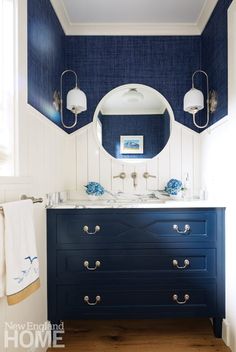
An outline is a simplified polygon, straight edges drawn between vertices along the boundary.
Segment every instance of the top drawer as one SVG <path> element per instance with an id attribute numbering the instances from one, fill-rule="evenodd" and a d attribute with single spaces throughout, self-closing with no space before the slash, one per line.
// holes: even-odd
<path id="1" fill-rule="evenodd" d="M 191 242 L 200 242 L 207 243 L 216 239 L 216 213 L 213 211 L 192 210 L 172 211 L 161 211 L 157 210 L 124 212 L 124 209 L 106 213 L 94 211 L 84 212 L 79 210 L 75 213 L 71 214 L 58 213 L 56 218 L 57 228 L 57 244 L 79 244 L 83 246 L 104 245 L 109 246 L 109 244 L 120 244 L 157 243 L 173 242 L 181 244 Z"/>

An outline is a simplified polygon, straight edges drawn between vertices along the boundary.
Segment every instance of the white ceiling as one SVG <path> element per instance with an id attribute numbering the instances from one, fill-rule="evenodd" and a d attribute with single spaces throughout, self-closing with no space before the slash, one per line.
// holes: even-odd
<path id="1" fill-rule="evenodd" d="M 62 0 L 70 22 L 71 24 L 84 23 L 196 23 L 200 15 L 206 0 Z"/>
<path id="2" fill-rule="evenodd" d="M 64 29 L 67 34 L 117 34 L 158 35 L 172 34 L 195 35 L 200 34 L 207 22 L 218 0 L 50 0 Z"/>
<path id="3" fill-rule="evenodd" d="M 101 107 L 101 111 L 103 115 L 154 115 L 158 114 L 162 116 L 167 108 L 166 104 L 163 99 L 155 90 L 151 88 L 144 85 L 136 84 L 129 84 L 128 86 L 122 87 L 110 93 L 105 99 Z M 138 101 L 132 102 L 128 101 L 124 96 L 131 88 L 136 90 L 142 94 L 143 98 Z"/>

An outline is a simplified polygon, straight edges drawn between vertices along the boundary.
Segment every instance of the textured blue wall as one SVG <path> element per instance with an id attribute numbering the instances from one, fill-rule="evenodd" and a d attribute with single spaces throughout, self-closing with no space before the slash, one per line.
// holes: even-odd
<path id="1" fill-rule="evenodd" d="M 65 57 L 64 53 L 65 35 L 49 0 L 28 0 L 28 103 L 30 104 L 48 118 L 60 126 L 60 114 L 53 108 L 53 93 L 55 89 L 59 89 L 60 85 L 60 75 L 65 67 Z"/>
<path id="2" fill-rule="evenodd" d="M 216 112 L 211 115 L 210 123 L 211 125 L 219 120 L 228 114 L 228 61 L 227 22 L 227 10 L 232 1 L 233 0 L 219 0 L 213 13 L 201 37 L 202 50 L 201 51 L 201 67 L 208 73 L 209 77 L 210 89 L 214 89 L 218 94 L 219 104 Z"/>
<path id="3" fill-rule="evenodd" d="M 209 73 L 211 87 L 219 93 L 219 103 L 218 110 L 211 119 L 211 123 L 216 122 L 227 114 L 227 9 L 232 0 L 219 0 L 217 5 L 201 37 L 197 36 L 97 36 L 70 36 L 66 37 L 51 5 L 49 0 L 28 0 L 28 102 L 43 114 L 61 127 L 59 114 L 53 109 L 52 98 L 55 89 L 59 89 L 60 77 L 61 72 L 67 68 L 73 69 L 78 73 L 81 89 L 86 92 L 88 99 L 88 110 L 79 115 L 78 125 L 72 130 L 66 131 L 70 133 L 91 122 L 96 107 L 101 98 L 110 90 L 120 85 L 130 83 L 139 83 L 148 85 L 158 90 L 165 96 L 172 106 L 176 121 L 198 131 L 193 125 L 191 115 L 183 112 L 183 96 L 191 86 L 191 76 L 195 69 L 202 68 Z M 72 87 L 72 80 L 67 78 L 65 82 L 65 89 Z M 72 115 L 69 111 L 65 111 L 65 117 L 69 123 Z M 199 119 L 204 123 L 205 116 L 201 112 Z"/>
<path id="4" fill-rule="evenodd" d="M 170 119 L 168 113 L 163 115 L 148 115 L 144 116 L 140 115 L 136 116 L 135 115 L 113 116 L 110 115 L 100 116 L 100 120 L 102 124 L 102 143 L 104 148 L 110 154 L 116 158 L 151 158 L 157 155 L 164 147 L 169 139 L 170 125 Z M 120 135 L 143 135 L 144 139 L 144 153 L 140 155 L 128 154 L 120 154 Z"/>
<path id="5" fill-rule="evenodd" d="M 171 105 L 175 115 L 176 120 L 192 128 L 191 116 L 183 114 L 183 97 L 186 92 L 191 86 L 191 78 L 192 72 L 200 67 L 200 37 L 184 36 L 167 36 L 161 37 L 153 36 L 70 36 L 66 38 L 66 66 L 71 68 L 78 73 L 81 89 L 86 92 L 88 100 L 88 110 L 80 115 L 79 122 L 76 129 L 81 127 L 92 121 L 94 112 L 98 103 L 103 96 L 112 89 L 120 85 L 131 83 L 138 83 L 147 85 L 156 89 L 165 96 Z"/>

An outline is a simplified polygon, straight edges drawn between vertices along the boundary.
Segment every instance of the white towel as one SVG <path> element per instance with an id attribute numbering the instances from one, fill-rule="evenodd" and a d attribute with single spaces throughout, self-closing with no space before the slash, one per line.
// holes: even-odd
<path id="1" fill-rule="evenodd" d="M 0 288 L 5 286 L 8 304 L 14 304 L 19 302 L 27 297 L 36 290 L 40 286 L 39 277 L 39 265 L 36 247 L 35 234 L 33 218 L 33 204 L 31 200 L 24 200 L 22 201 L 12 202 L 6 203 L 2 205 L 4 212 L 4 228 L 3 235 L 5 263 L 5 282 L 0 283 Z M 4 273 L 1 278 L 0 274 L 0 280 L 4 281 Z M 1 259 L 0 261 L 0 265 L 3 265 Z"/>
<path id="2" fill-rule="evenodd" d="M 0 298 L 4 296 L 5 294 L 5 254 L 4 247 L 5 249 L 4 242 L 4 222 L 3 213 L 1 210 L 0 215 Z"/>

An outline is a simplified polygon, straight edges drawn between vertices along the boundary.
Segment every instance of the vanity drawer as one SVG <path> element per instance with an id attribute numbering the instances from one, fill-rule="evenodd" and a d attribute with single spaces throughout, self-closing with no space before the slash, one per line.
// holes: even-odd
<path id="1" fill-rule="evenodd" d="M 120 277 L 138 275 L 142 276 L 147 276 L 164 277 L 168 276 L 173 277 L 216 277 L 216 254 L 214 249 L 164 249 L 160 250 L 154 249 L 146 250 L 67 250 L 57 251 L 57 279 L 70 279 L 74 282 L 81 280 L 81 273 L 85 279 L 93 279 L 111 276 L 114 281 Z"/>
<path id="2" fill-rule="evenodd" d="M 214 312 L 216 308 L 216 297 L 214 285 L 209 285 L 205 288 L 197 287 L 192 288 L 187 286 L 182 288 L 178 287 L 168 288 L 161 288 L 150 291 L 146 291 L 143 286 L 136 290 L 131 290 L 123 291 L 118 288 L 114 291 L 107 289 L 99 289 L 93 288 L 89 289 L 85 289 L 79 285 L 67 285 L 65 286 L 58 286 L 57 291 L 57 302 L 61 315 L 62 319 L 84 318 L 109 317 L 131 318 L 138 314 L 139 318 L 144 317 L 173 316 L 187 316 L 191 314 L 195 316 L 214 316 Z"/>
<path id="3" fill-rule="evenodd" d="M 164 211 L 157 210 L 150 212 L 139 211 L 123 212 L 124 209 L 119 209 L 114 213 L 108 214 L 92 212 L 87 213 L 82 211 L 80 214 L 57 214 L 57 245 L 77 244 L 83 246 L 80 248 L 103 246 L 103 248 L 109 247 L 120 244 L 129 244 L 170 242 L 183 243 L 201 242 L 208 243 L 216 240 L 216 217 L 214 212 L 197 210 L 195 211 L 188 210 L 182 211 Z"/>

